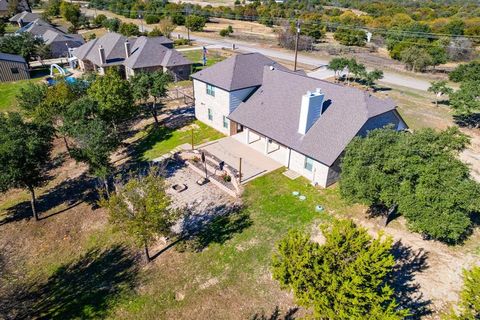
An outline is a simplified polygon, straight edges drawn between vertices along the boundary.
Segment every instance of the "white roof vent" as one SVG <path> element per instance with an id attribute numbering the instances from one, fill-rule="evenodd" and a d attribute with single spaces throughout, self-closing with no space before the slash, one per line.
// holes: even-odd
<path id="1" fill-rule="evenodd" d="M 275 70 L 275 67 L 274 66 L 270 66 L 269 68 L 271 71 Z"/>

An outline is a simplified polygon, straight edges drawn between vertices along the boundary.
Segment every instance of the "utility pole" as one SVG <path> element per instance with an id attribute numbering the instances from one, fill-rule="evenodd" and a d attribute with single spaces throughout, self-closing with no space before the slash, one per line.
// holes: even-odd
<path id="1" fill-rule="evenodd" d="M 300 24 L 299 20 L 297 20 L 296 25 L 296 33 L 295 46 L 295 50 L 294 67 L 294 71 L 297 71 L 297 63 L 298 49 L 298 45 L 300 33 Z"/>
<path id="2" fill-rule="evenodd" d="M 187 37 L 188 45 L 190 45 L 190 32 L 187 21 L 189 16 L 190 11 L 190 7 L 188 5 L 186 8 L 186 16 L 185 23 L 186 21 L 185 25 L 187 29 Z"/>

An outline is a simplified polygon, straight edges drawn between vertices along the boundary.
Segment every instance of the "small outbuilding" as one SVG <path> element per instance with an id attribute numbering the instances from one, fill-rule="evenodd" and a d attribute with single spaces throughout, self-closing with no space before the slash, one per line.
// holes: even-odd
<path id="1" fill-rule="evenodd" d="M 9 54 L 5 53 L 0 53 L 0 82 L 16 81 L 20 80 L 29 79 L 30 77 L 28 66 L 25 60 L 22 56 Z"/>

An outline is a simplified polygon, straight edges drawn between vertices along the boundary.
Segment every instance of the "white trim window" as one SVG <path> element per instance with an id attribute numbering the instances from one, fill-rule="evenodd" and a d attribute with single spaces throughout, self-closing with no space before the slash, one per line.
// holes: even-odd
<path id="1" fill-rule="evenodd" d="M 207 95 L 213 96 L 214 98 L 215 94 L 215 86 L 208 84 L 206 86 L 206 91 Z"/>
<path id="2" fill-rule="evenodd" d="M 212 109 L 208 108 L 208 119 L 211 121 L 213 121 L 213 113 Z"/>
<path id="3" fill-rule="evenodd" d="M 309 171 L 312 172 L 313 170 L 314 160 L 310 158 L 305 156 L 304 168 Z"/>
<path id="4" fill-rule="evenodd" d="M 227 129 L 228 129 L 229 126 L 228 119 L 226 116 L 223 116 L 223 127 Z"/>

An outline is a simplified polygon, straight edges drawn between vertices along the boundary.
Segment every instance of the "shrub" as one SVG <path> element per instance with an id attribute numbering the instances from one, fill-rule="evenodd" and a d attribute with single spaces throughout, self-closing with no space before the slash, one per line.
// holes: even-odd
<path id="1" fill-rule="evenodd" d="M 146 24 L 154 24 L 159 22 L 160 20 L 158 16 L 156 15 L 152 15 L 150 14 L 145 16 L 145 20 Z"/>
<path id="2" fill-rule="evenodd" d="M 234 31 L 233 32 L 233 28 L 230 24 L 227 28 L 220 30 L 219 34 L 223 37 L 230 36 Z"/>
<path id="3" fill-rule="evenodd" d="M 225 183 L 226 182 L 231 182 L 231 176 L 225 173 L 222 175 L 222 178 Z"/>
<path id="4" fill-rule="evenodd" d="M 348 46 L 365 46 L 367 38 L 365 31 L 361 30 L 356 30 L 340 27 L 335 31 L 334 35 L 334 39 L 338 41 L 341 44 Z"/>
<path id="5" fill-rule="evenodd" d="M 188 39 L 182 38 L 183 39 L 178 39 L 174 40 L 174 45 L 177 46 L 188 45 Z"/>
<path id="6" fill-rule="evenodd" d="M 108 19 L 107 18 L 104 14 L 100 14 L 96 16 L 93 20 L 93 24 L 97 26 L 103 26 L 104 21 Z"/>

